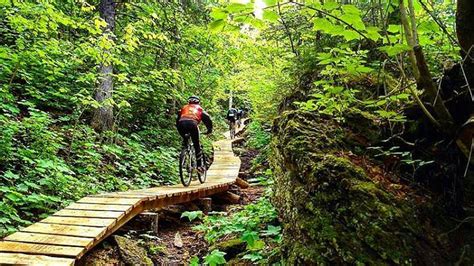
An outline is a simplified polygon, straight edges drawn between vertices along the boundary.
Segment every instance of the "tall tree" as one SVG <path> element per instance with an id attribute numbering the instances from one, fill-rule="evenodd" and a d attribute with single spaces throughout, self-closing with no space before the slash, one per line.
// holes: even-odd
<path id="1" fill-rule="evenodd" d="M 95 100 L 99 102 L 101 106 L 95 110 L 93 116 L 91 126 L 98 131 L 103 131 L 112 129 L 114 120 L 113 113 L 113 108 L 111 104 L 106 101 L 112 98 L 113 90 L 113 65 L 110 61 L 110 50 L 106 49 L 104 52 L 104 57 L 99 68 L 100 79 L 100 83 L 95 95 Z M 103 29 L 103 34 L 112 40 L 115 27 L 116 3 L 112 0 L 101 0 L 99 6 L 100 17 L 106 22 L 106 24 Z"/>
<path id="2" fill-rule="evenodd" d="M 457 3 L 456 28 L 458 40 L 462 50 L 462 55 L 465 59 L 462 65 L 464 78 L 466 79 L 466 87 L 470 92 L 471 99 L 474 101 L 472 94 L 474 90 L 474 20 L 472 19 L 474 15 L 474 1 L 470 0 L 459 0 Z M 474 143 L 473 144 L 474 130 L 474 104 L 471 104 L 469 110 L 470 114 L 470 118 L 466 123 L 460 134 L 460 137 L 457 143 L 466 155 L 470 156 Z M 474 161 L 471 157 L 471 162 Z"/>

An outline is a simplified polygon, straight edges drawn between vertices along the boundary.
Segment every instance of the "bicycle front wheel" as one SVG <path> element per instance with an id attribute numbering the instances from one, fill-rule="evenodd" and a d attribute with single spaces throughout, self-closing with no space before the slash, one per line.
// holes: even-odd
<path id="1" fill-rule="evenodd" d="M 179 171 L 181 183 L 186 187 L 190 185 L 192 178 L 193 165 L 192 164 L 192 155 L 190 151 L 190 149 L 185 148 L 181 151 L 180 155 L 179 166 Z"/>

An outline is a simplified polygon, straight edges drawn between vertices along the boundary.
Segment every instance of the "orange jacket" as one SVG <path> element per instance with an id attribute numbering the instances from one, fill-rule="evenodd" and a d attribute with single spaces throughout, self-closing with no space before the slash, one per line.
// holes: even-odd
<path id="1" fill-rule="evenodd" d="M 186 104 L 188 105 L 183 106 L 178 115 L 176 122 L 177 124 L 181 121 L 189 120 L 194 121 L 198 124 L 202 121 L 205 125 L 208 131 L 208 133 L 212 132 L 213 127 L 211 118 L 210 117 L 208 113 L 204 111 L 202 107 L 198 104 Z"/>
<path id="2" fill-rule="evenodd" d="M 180 120 L 193 120 L 198 122 L 199 123 L 200 123 L 202 119 L 203 109 L 199 104 L 186 104 L 181 110 L 179 115 L 180 117 L 179 121 Z"/>

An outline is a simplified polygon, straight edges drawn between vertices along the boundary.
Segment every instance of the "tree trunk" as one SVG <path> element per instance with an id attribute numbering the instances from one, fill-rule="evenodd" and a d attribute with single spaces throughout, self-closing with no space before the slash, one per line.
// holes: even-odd
<path id="1" fill-rule="evenodd" d="M 474 44 L 474 1 L 470 0 L 459 0 L 457 3 L 456 26 L 458 40 L 460 44 L 462 51 L 462 56 L 464 57 L 468 56 L 465 61 L 463 66 L 469 87 L 467 88 L 472 90 L 474 86 L 474 51 L 471 51 Z M 470 52 L 469 56 L 466 54 Z"/>
<path id="2" fill-rule="evenodd" d="M 474 13 L 474 1 L 470 0 L 458 0 L 457 5 L 456 24 L 457 36 L 460 44 L 465 53 L 469 50 L 474 43 L 474 23 L 473 19 Z"/>
<path id="3" fill-rule="evenodd" d="M 113 66 L 110 60 L 110 50 L 104 50 L 104 59 L 99 68 L 100 79 L 100 83 L 95 95 L 95 100 L 99 102 L 101 106 L 95 110 L 93 116 L 91 124 L 93 128 L 100 132 L 112 129 L 114 120 L 113 113 L 113 106 L 106 101 L 112 98 L 113 90 Z M 116 3 L 112 0 L 101 0 L 99 7 L 100 17 L 107 23 L 103 30 L 103 34 L 107 36 L 109 39 L 113 39 L 113 34 L 115 27 L 115 17 L 116 9 L 115 11 Z"/>
<path id="4" fill-rule="evenodd" d="M 438 94 L 438 90 L 432 80 L 432 76 L 430 72 L 421 47 L 419 46 L 416 25 L 416 20 L 412 0 L 408 0 L 410 15 L 408 19 L 408 17 L 404 3 L 404 0 L 400 0 L 399 4 L 401 21 L 404 28 L 407 41 L 412 49 L 409 53 L 409 57 L 413 68 L 415 78 L 420 89 L 425 90 L 425 93 L 432 104 L 437 117 L 440 121 L 433 120 L 431 114 L 427 113 L 428 117 L 433 121 L 435 125 L 448 134 L 452 134 L 452 117 L 445 105 L 443 101 Z M 419 102 L 422 109 L 426 110 L 423 103 Z M 416 92 L 413 97 L 417 98 Z"/>
<path id="5" fill-rule="evenodd" d="M 419 80 L 418 78 L 417 83 L 420 89 L 424 89 L 427 96 L 431 103 L 434 103 L 433 108 L 440 121 L 440 123 L 443 127 L 442 130 L 448 133 L 452 133 L 453 129 L 452 126 L 453 120 L 451 115 L 446 107 L 442 98 L 438 94 L 438 89 L 434 83 L 422 50 L 421 46 L 415 46 L 414 49 L 416 60 L 417 65 L 420 75 Z"/>
<path id="6" fill-rule="evenodd" d="M 474 53 L 472 48 L 474 44 L 474 1 L 470 0 L 458 0 L 457 4 L 456 23 L 457 37 L 462 50 L 461 54 L 465 59 L 462 66 L 464 78 L 466 79 L 466 89 L 471 91 L 470 97 L 472 101 L 474 101 L 473 97 L 474 87 Z M 460 135 L 457 143 L 465 155 L 469 157 L 472 149 L 474 134 L 474 127 L 471 125 L 474 124 L 474 104 L 471 103 L 469 110 L 470 114 L 470 118 L 463 127 L 459 135 Z M 471 163 L 474 162 L 474 158 L 471 158 Z"/>

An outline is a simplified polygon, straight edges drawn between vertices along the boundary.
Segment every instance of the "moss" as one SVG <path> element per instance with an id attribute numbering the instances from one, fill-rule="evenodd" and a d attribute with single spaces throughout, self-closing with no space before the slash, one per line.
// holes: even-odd
<path id="1" fill-rule="evenodd" d="M 231 259 L 235 257 L 239 254 L 245 251 L 246 245 L 246 243 L 240 239 L 238 238 L 234 238 L 236 239 L 231 239 L 227 240 L 217 243 L 211 247 L 211 250 L 217 249 L 226 253 L 225 257 L 227 261 L 228 260 Z"/>
<path id="2" fill-rule="evenodd" d="M 420 244 L 419 237 L 422 233 L 422 226 L 416 211 L 410 203 L 399 199 L 376 184 L 366 175 L 365 171 L 348 160 L 337 155 L 339 151 L 354 147 L 354 141 L 348 139 L 347 130 L 327 118 L 303 111 L 290 111 L 283 114 L 275 123 L 275 135 L 272 145 L 274 154 L 272 164 L 275 174 L 275 190 L 273 201 L 279 211 L 280 217 L 284 225 L 282 253 L 289 264 L 344 264 L 349 263 L 386 264 L 410 264 L 418 257 L 417 248 Z M 363 113 L 355 113 L 344 123 L 353 132 L 364 132 L 362 127 L 368 127 L 371 133 L 376 127 L 369 123 L 370 118 Z M 356 121 L 357 126 L 350 127 L 351 121 Z M 369 140 L 374 141 L 375 133 Z"/>

